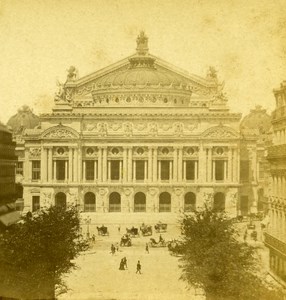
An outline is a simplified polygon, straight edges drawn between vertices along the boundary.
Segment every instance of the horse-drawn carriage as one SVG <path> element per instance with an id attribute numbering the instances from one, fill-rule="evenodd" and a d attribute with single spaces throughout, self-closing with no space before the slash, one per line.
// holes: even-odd
<path id="1" fill-rule="evenodd" d="M 144 223 L 140 226 L 140 230 L 143 236 L 147 236 L 152 235 L 152 226 L 149 225 L 145 225 Z"/>
<path id="2" fill-rule="evenodd" d="M 124 234 L 121 239 L 120 244 L 121 247 L 130 247 L 132 245 L 130 236 L 128 234 Z"/>
<path id="3" fill-rule="evenodd" d="M 158 233 L 162 232 L 166 232 L 167 230 L 167 225 L 166 223 L 162 223 L 161 222 L 157 223 L 154 227 L 156 232 Z"/>
<path id="4" fill-rule="evenodd" d="M 102 225 L 101 227 L 97 227 L 98 235 L 104 236 L 108 236 L 109 234 L 108 229 L 107 227 Z"/>
<path id="5" fill-rule="evenodd" d="M 167 246 L 167 242 L 160 236 L 158 243 L 154 238 L 150 238 L 149 246 L 152 247 L 165 247 Z"/>
<path id="6" fill-rule="evenodd" d="M 168 244 L 168 249 L 171 253 L 173 255 L 177 256 L 181 256 L 183 253 L 183 242 L 179 240 L 175 240 L 175 239 L 171 241 Z"/>
<path id="7" fill-rule="evenodd" d="M 134 226 L 131 228 L 126 228 L 126 231 L 129 236 L 130 234 L 130 237 L 137 237 L 139 236 L 139 232 L 138 228 L 135 228 Z"/>

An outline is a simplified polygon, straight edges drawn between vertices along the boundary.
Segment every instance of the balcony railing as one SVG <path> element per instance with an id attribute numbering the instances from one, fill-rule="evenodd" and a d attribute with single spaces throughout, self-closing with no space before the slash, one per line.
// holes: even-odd
<path id="1" fill-rule="evenodd" d="M 268 158 L 281 158 L 286 157 L 286 144 L 282 144 L 284 145 L 278 145 L 272 146 L 268 148 Z"/>
<path id="2" fill-rule="evenodd" d="M 265 238 L 264 243 L 265 241 L 266 246 L 273 248 L 278 251 L 286 255 L 286 243 L 283 241 L 282 241 L 268 233 L 265 233 Z"/>

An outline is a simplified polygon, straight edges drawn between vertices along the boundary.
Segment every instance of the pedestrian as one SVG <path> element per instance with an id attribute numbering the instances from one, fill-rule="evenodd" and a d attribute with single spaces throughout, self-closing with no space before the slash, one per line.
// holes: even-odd
<path id="1" fill-rule="evenodd" d="M 111 251 L 110 254 L 111 252 L 113 256 L 115 253 L 115 247 L 112 243 L 111 247 Z"/>
<path id="2" fill-rule="evenodd" d="M 119 244 L 117 243 L 116 242 L 115 247 L 117 252 L 119 252 Z"/>
<path id="3" fill-rule="evenodd" d="M 95 243 L 95 235 L 93 233 L 92 238 L 93 243 Z"/>
<path id="4" fill-rule="evenodd" d="M 150 254 L 149 253 L 149 246 L 147 242 L 146 244 L 146 248 L 145 246 L 146 253 Z"/>
<path id="5" fill-rule="evenodd" d="M 139 260 L 138 260 L 137 264 L 137 268 L 136 275 L 139 271 L 139 274 L 143 274 L 141 272 L 141 265 Z"/>
<path id="6" fill-rule="evenodd" d="M 118 232 L 120 235 L 120 229 L 121 229 L 119 224 L 118 227 Z"/>
<path id="7" fill-rule="evenodd" d="M 120 266 L 119 265 L 119 270 L 125 270 L 125 268 L 124 265 L 125 267 L 124 260 L 125 259 L 121 259 Z"/>
<path id="8" fill-rule="evenodd" d="M 127 265 L 127 261 L 126 257 L 123 258 L 124 268 L 127 269 L 128 269 Z"/>

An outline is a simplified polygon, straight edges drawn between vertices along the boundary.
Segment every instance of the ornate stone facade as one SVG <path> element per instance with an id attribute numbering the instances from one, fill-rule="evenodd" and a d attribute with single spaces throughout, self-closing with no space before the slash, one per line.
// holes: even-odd
<path id="1" fill-rule="evenodd" d="M 269 147 L 268 152 L 268 159 L 270 163 L 271 181 L 271 191 L 269 197 L 269 209 L 270 223 L 266 234 L 265 241 L 270 250 L 270 268 L 273 273 L 283 280 L 285 286 L 286 276 L 286 81 L 282 81 L 280 88 L 274 90 L 274 93 L 276 101 L 276 108 L 272 115 L 273 133 L 274 131 L 273 146 Z"/>
<path id="2" fill-rule="evenodd" d="M 205 78 L 191 75 L 150 54 L 148 50 L 148 39 L 142 32 L 137 39 L 137 53 L 85 77 L 77 78 L 77 70 L 72 66 L 65 84 L 59 84 L 59 90 L 55 98 L 55 105 L 52 113 L 40 115 L 41 123 L 39 129 L 26 129 L 24 136 L 25 142 L 24 185 L 25 212 L 39 207 L 32 201 L 40 202 L 40 206 L 67 202 L 77 204 L 82 211 L 92 212 L 96 215 L 109 212 L 136 213 L 155 213 L 157 219 L 165 215 L 174 216 L 183 211 L 189 211 L 207 201 L 219 209 L 224 209 L 235 217 L 237 213 L 237 200 L 239 196 L 240 150 L 239 114 L 230 112 L 222 88 L 213 69 Z"/>

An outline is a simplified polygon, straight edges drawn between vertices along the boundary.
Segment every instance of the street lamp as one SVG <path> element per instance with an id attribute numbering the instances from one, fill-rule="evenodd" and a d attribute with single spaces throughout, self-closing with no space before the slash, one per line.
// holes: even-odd
<path id="1" fill-rule="evenodd" d="M 88 216 L 85 220 L 85 222 L 87 226 L 87 238 L 89 238 L 90 237 L 89 226 L 91 222 L 91 218 Z"/>

